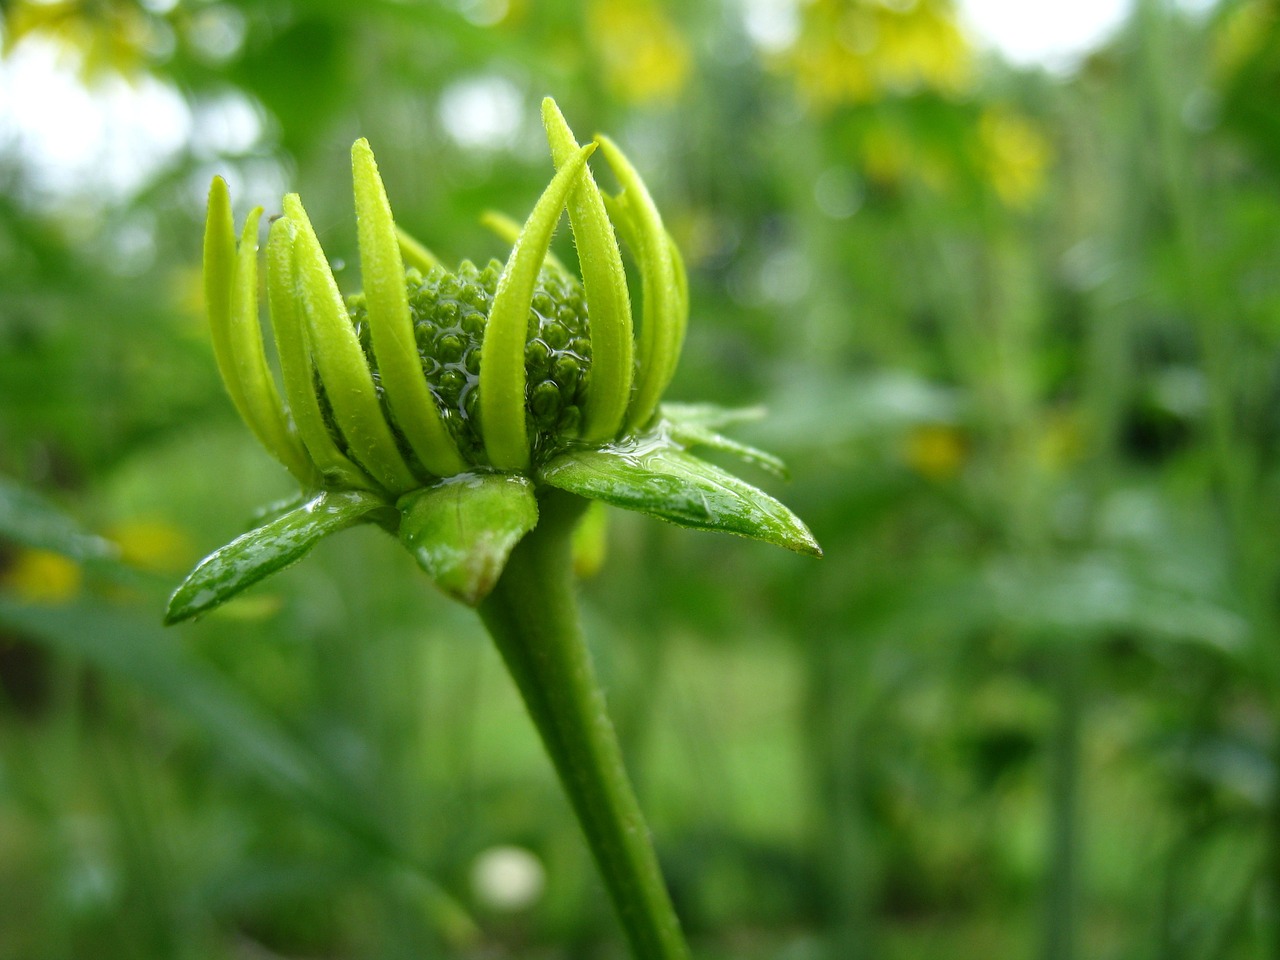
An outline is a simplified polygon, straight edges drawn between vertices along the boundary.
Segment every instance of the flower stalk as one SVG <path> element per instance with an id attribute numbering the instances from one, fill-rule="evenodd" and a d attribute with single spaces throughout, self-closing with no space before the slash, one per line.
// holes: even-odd
<path id="1" fill-rule="evenodd" d="M 623 764 L 621 752 L 588 651 L 579 620 L 572 579 L 571 536 L 587 501 L 553 490 L 540 502 L 540 524 L 515 547 L 495 588 L 477 608 L 521 694 L 572 805 L 638 960 L 687 960 L 689 953 L 663 879 L 651 837 Z"/>

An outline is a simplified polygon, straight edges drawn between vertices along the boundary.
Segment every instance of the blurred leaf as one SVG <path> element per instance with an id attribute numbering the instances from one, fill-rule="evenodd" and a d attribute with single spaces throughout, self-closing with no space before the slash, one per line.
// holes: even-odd
<path id="1" fill-rule="evenodd" d="M 168 704 L 194 722 L 219 751 L 309 811 L 337 827 L 370 851 L 404 865 L 413 861 L 371 811 L 377 806 L 364 801 L 362 789 L 346 780 L 321 754 L 306 747 L 265 711 L 186 652 L 171 633 L 90 601 L 47 609 L 0 600 L 0 623 L 61 653 L 78 658 Z M 473 939 L 476 926 L 462 908 L 426 877 L 421 878 L 431 887 L 431 908 L 443 934 L 457 944 Z"/>
<path id="2" fill-rule="evenodd" d="M 1057 562 L 1038 568 L 1022 559 L 1007 558 L 993 564 L 988 574 L 998 605 L 1005 618 L 1021 626 L 1030 636 L 1067 634 L 1089 636 L 1101 632 L 1122 630 L 1134 633 L 1136 638 L 1196 643 L 1234 656 L 1243 652 L 1249 637 L 1248 624 L 1240 615 L 1209 598 L 1186 589 L 1147 580 L 1131 571 L 1117 556 L 1097 555 L 1080 560 Z"/>
<path id="3" fill-rule="evenodd" d="M 9 479 L 0 476 L 0 536 L 25 546 L 55 552 L 81 562 L 110 559 L 118 556 L 118 548 L 109 541 L 88 532 L 77 522 L 41 496 Z"/>

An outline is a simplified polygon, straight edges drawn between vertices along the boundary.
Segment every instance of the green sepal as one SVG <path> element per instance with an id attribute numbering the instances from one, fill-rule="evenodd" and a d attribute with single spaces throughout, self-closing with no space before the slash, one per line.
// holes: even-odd
<path id="1" fill-rule="evenodd" d="M 532 483 L 525 477 L 508 474 L 465 474 L 404 496 L 397 505 L 402 515 L 399 531 L 400 539 L 426 573 L 449 595 L 474 608 L 488 595 L 500 577 L 512 549 L 538 523 L 538 507 Z"/>
<path id="2" fill-rule="evenodd" d="M 759 421 L 766 415 L 764 406 L 742 407 L 724 407 L 714 404 L 663 403 L 660 409 L 662 418 L 687 427 L 698 427 L 713 430 L 741 423 Z"/>
<path id="3" fill-rule="evenodd" d="M 602 449 L 571 452 L 553 459 L 538 472 L 541 482 L 578 495 L 635 510 L 691 528 L 719 530 L 776 544 L 811 556 L 821 556 L 821 549 L 805 524 L 777 500 L 734 476 L 686 452 L 671 436 L 660 430 Z"/>
<path id="4" fill-rule="evenodd" d="M 301 559 L 322 539 L 362 521 L 387 504 L 382 499 L 362 491 L 323 492 L 303 505 L 239 537 L 203 560 L 171 596 L 165 617 L 165 624 L 174 624 L 219 606 L 255 583 Z"/>
<path id="5" fill-rule="evenodd" d="M 703 446 L 733 455 L 783 479 L 787 479 L 789 475 L 784 462 L 779 458 L 755 447 L 736 441 L 717 432 L 714 428 L 722 422 L 733 422 L 733 413 L 746 414 L 739 419 L 751 419 L 756 410 L 727 411 L 711 407 L 672 405 L 664 405 L 660 408 L 664 430 L 684 448 Z"/>

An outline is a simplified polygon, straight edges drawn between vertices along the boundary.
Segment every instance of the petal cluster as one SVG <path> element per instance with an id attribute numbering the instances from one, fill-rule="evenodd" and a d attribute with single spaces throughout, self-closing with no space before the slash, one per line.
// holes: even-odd
<path id="1" fill-rule="evenodd" d="M 264 263 L 268 311 L 279 364 L 279 382 L 267 360 L 258 312 L 260 207 L 251 211 L 237 240 L 226 183 L 215 177 L 210 191 L 204 250 L 205 289 L 217 363 L 234 405 L 262 445 L 292 473 L 307 493 L 298 506 L 205 559 L 170 600 L 169 621 L 196 615 L 304 554 L 317 540 L 354 523 L 376 521 L 395 533 L 446 591 L 473 605 L 491 590 L 514 543 L 537 523 L 539 491 L 552 488 L 634 509 L 690 526 L 722 529 L 816 554 L 819 550 L 805 526 L 777 501 L 687 452 L 697 444 L 719 447 L 768 465 L 772 459 L 720 437 L 704 408 L 660 408 L 660 400 L 674 374 L 688 322 L 688 286 L 681 258 L 646 187 L 625 154 L 605 136 L 581 146 L 550 97 L 542 108 L 555 173 L 522 226 L 496 217 L 490 224 L 513 244 L 484 308 L 473 410 L 479 445 L 459 444 L 425 370 L 437 360 L 422 353 L 410 297 L 425 275 L 449 277 L 431 253 L 397 227 L 370 146 L 361 139 L 352 148 L 352 164 L 363 291 L 358 324 L 341 292 L 299 196 L 288 194 L 269 231 Z M 566 272 L 549 250 L 554 230 L 567 209 L 579 257 L 581 294 L 591 366 L 583 371 L 582 408 L 571 436 L 541 437 L 536 384 L 529 384 L 531 330 L 536 332 L 535 293 Z M 619 235 L 638 266 L 641 313 L 634 323 Z M 597 150 L 622 189 L 607 195 L 597 186 L 587 161 Z"/>

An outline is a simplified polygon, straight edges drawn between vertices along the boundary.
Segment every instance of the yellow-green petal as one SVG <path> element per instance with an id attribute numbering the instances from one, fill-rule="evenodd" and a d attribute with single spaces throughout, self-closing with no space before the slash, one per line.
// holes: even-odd
<path id="1" fill-rule="evenodd" d="M 286 397 L 298 432 L 312 461 L 328 483 L 346 487 L 375 489 L 377 485 L 338 449 L 324 420 L 314 386 L 314 376 L 295 267 L 294 244 L 297 228 L 291 220 L 281 217 L 271 225 L 267 247 L 267 288 L 270 313 Z"/>
<path id="2" fill-rule="evenodd" d="M 592 357 L 589 390 L 586 397 L 582 437 L 587 441 L 600 441 L 616 436 L 623 423 L 631 393 L 634 363 L 631 308 L 620 250 L 599 189 L 587 167 L 568 196 L 567 207 L 578 253 L 587 306 Z M 567 123 L 552 98 L 545 98 L 541 109 L 554 164 L 559 168 L 572 157 L 579 147 Z"/>
<path id="3" fill-rule="evenodd" d="M 663 393 L 673 376 L 679 357 L 679 345 L 685 318 L 681 316 L 678 280 L 671 256 L 671 247 L 659 213 L 640 176 L 619 148 L 607 137 L 600 137 L 601 151 L 624 190 L 609 207 L 616 224 L 632 246 L 641 270 L 643 304 L 639 344 L 639 359 L 635 391 L 631 399 L 627 419 L 628 430 L 639 429 L 651 420 Z"/>
<path id="4" fill-rule="evenodd" d="M 329 264 L 298 196 L 290 193 L 284 200 L 285 213 L 297 226 L 294 242 L 296 277 L 314 361 L 325 388 L 336 421 L 353 455 L 387 491 L 399 494 L 420 485 L 404 461 L 382 411 L 370 371 Z"/>
<path id="5" fill-rule="evenodd" d="M 404 269 L 389 201 L 368 142 L 360 138 L 352 148 L 353 176 L 363 284 L 371 336 L 383 387 L 400 428 L 423 466 L 437 477 L 449 477 L 464 470 L 466 466 L 444 424 L 426 381 L 416 343 L 404 275 Z"/>
<path id="6" fill-rule="evenodd" d="M 407 265 L 417 269 L 424 274 L 441 264 L 438 258 L 426 247 L 407 232 L 397 226 L 395 230 L 402 257 Z"/>
<path id="7" fill-rule="evenodd" d="M 530 464 L 530 451 L 525 412 L 525 349 L 533 290 L 568 192 L 596 145 L 590 144 L 580 150 L 553 178 L 532 211 L 515 244 L 497 286 L 481 349 L 479 396 L 481 429 L 490 463 L 500 470 L 525 470 Z"/>
<path id="8" fill-rule="evenodd" d="M 262 208 L 255 208 L 247 219 L 237 254 L 228 189 L 222 178 L 214 178 L 210 189 L 204 253 L 206 294 L 216 361 L 235 407 L 260 442 L 304 485 L 315 486 L 318 478 L 289 422 L 264 353 L 258 314 L 257 235 Z"/>
<path id="9" fill-rule="evenodd" d="M 514 245 L 520 236 L 521 225 L 512 218 L 503 213 L 493 210 L 487 210 L 481 214 L 480 223 L 507 243 Z M 553 251 L 548 250 L 544 260 L 545 264 L 565 272 L 565 267 Z"/>

